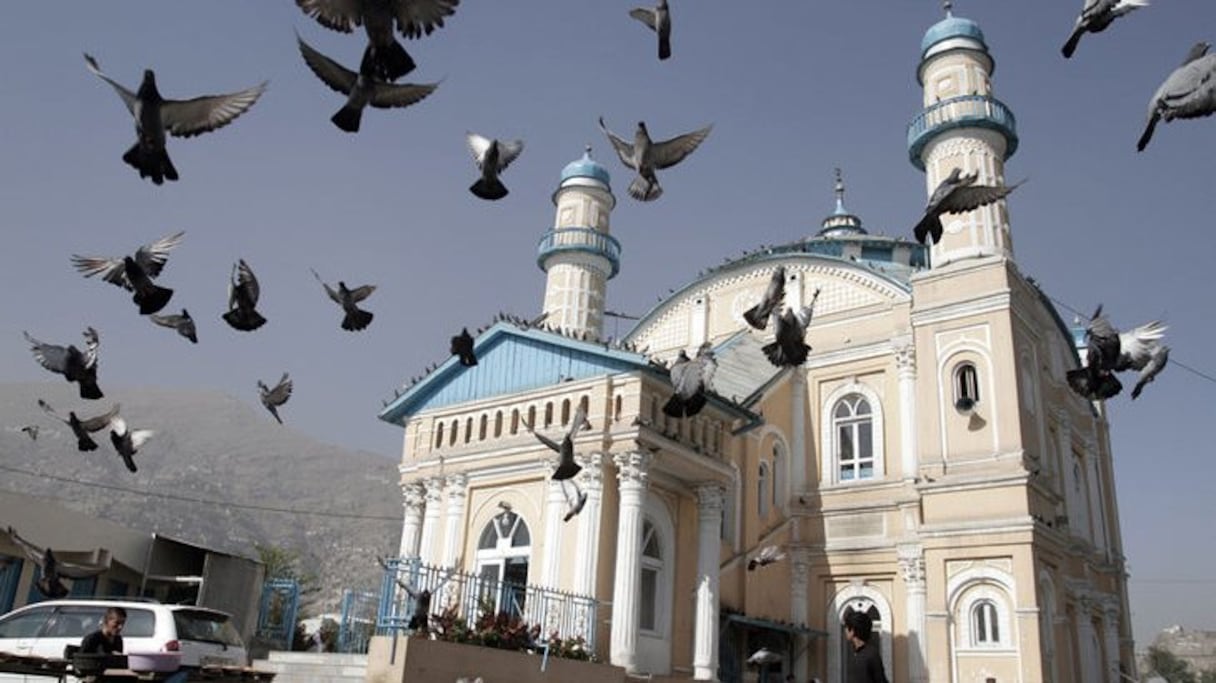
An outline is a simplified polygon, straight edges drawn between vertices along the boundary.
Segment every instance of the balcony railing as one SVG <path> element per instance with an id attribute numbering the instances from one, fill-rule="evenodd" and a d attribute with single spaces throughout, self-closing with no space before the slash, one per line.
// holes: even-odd
<path id="1" fill-rule="evenodd" d="M 597 601 L 592 597 L 538 586 L 499 581 L 479 575 L 423 564 L 416 557 L 391 559 L 386 562 L 377 626 L 381 633 L 406 629 L 416 606 L 416 598 L 400 588 L 402 584 L 409 587 L 415 596 L 425 590 L 432 590 L 431 618 L 449 608 L 455 608 L 458 617 L 473 628 L 483 602 L 497 612 L 506 612 L 532 625 L 540 625 L 543 637 L 555 632 L 563 639 L 581 636 L 593 647 L 595 642 L 597 617 Z"/>
<path id="2" fill-rule="evenodd" d="M 922 154 L 927 143 L 940 132 L 954 128 L 977 127 L 992 129 L 1002 134 L 1006 141 L 1005 160 L 1014 154 L 1018 145 L 1015 116 L 1007 106 L 995 98 L 983 95 L 967 95 L 940 101 L 922 111 L 908 124 L 907 139 L 910 160 L 917 168 L 924 170 Z"/>
<path id="3" fill-rule="evenodd" d="M 609 279 L 615 276 L 619 271 L 621 248 L 619 242 L 609 234 L 594 229 L 577 227 L 568 227 L 548 231 L 541 239 L 538 245 L 538 264 L 543 270 L 545 260 L 552 254 L 565 251 L 577 251 L 597 255 L 608 260 L 611 268 Z"/>

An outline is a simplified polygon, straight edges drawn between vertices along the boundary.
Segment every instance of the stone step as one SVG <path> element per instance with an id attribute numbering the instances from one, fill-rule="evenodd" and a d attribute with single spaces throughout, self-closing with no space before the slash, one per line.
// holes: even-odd
<path id="1" fill-rule="evenodd" d="M 365 666 L 367 662 L 367 655 L 356 653 L 330 653 L 295 651 L 269 651 L 267 660 L 272 661 L 312 663 L 331 664 L 335 663 L 347 665 Z"/>
<path id="2" fill-rule="evenodd" d="M 361 683 L 366 679 L 367 655 L 353 654 L 294 652 L 271 652 L 267 660 L 255 660 L 253 667 L 262 670 L 276 672 L 275 683 L 315 683 L 319 681 L 331 681 L 335 683 Z"/>

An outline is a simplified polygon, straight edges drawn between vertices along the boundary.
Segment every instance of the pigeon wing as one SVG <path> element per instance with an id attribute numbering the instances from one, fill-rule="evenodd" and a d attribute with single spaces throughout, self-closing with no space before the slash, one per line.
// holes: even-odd
<path id="1" fill-rule="evenodd" d="M 946 197 L 938 204 L 938 208 L 941 213 L 959 213 L 969 211 L 1004 198 L 1018 186 L 994 186 L 972 185 L 957 188 Z"/>
<path id="2" fill-rule="evenodd" d="M 711 353 L 700 358 L 700 380 L 703 390 L 708 391 L 712 391 L 712 381 L 718 368 L 718 363 L 716 359 Z"/>
<path id="3" fill-rule="evenodd" d="M 176 328 L 178 324 L 184 320 L 183 316 L 175 314 L 165 315 L 152 314 L 148 316 L 152 322 L 160 326 L 171 328 Z"/>
<path id="4" fill-rule="evenodd" d="M 110 568 L 108 564 L 87 564 L 68 561 L 57 557 L 57 573 L 62 577 L 73 579 L 82 579 L 96 576 L 106 571 Z"/>
<path id="5" fill-rule="evenodd" d="M 424 99 L 435 91 L 440 83 L 420 84 L 392 84 L 375 82 L 370 89 L 369 104 L 373 107 L 382 109 L 407 107 Z"/>
<path id="6" fill-rule="evenodd" d="M 289 378 L 287 373 L 284 373 L 276 386 L 267 393 L 265 400 L 269 403 L 276 406 L 284 404 L 290 398 L 293 387 L 293 383 Z"/>
<path id="7" fill-rule="evenodd" d="M 362 301 L 370 296 L 376 290 L 376 285 L 364 285 L 350 291 L 351 301 L 356 303 Z"/>
<path id="8" fill-rule="evenodd" d="M 256 86 L 235 93 L 200 97 L 189 100 L 165 100 L 161 105 L 161 121 L 167 132 L 178 137 L 189 137 L 216 130 L 230 123 L 250 108 L 266 89 L 267 81 Z"/>
<path id="9" fill-rule="evenodd" d="M 683 398 L 687 398 L 695 394 L 700 387 L 700 364 L 692 359 L 678 361 L 671 366 L 670 373 L 671 383 L 676 394 Z"/>
<path id="10" fill-rule="evenodd" d="M 533 431 L 534 436 L 543 444 L 550 449 L 561 454 L 561 448 L 560 444 L 538 432 Z"/>
<path id="11" fill-rule="evenodd" d="M 587 421 L 587 413 L 580 403 L 576 410 L 567 435 L 572 438 L 580 431 L 582 430 Z"/>
<path id="12" fill-rule="evenodd" d="M 431 33 L 437 28 L 443 27 L 445 17 L 451 16 L 460 0 L 395 0 L 397 22 L 399 31 L 408 38 L 414 39 Z"/>
<path id="13" fill-rule="evenodd" d="M 296 4 L 308 15 L 314 18 L 322 25 L 333 30 L 349 33 L 363 22 L 362 4 L 360 0 L 296 0 Z"/>
<path id="14" fill-rule="evenodd" d="M 180 243 L 186 232 L 180 231 L 174 234 L 166 236 L 150 244 L 142 246 L 138 249 L 134 257 L 136 262 L 151 279 L 158 276 L 167 260 L 169 252 Z"/>
<path id="15" fill-rule="evenodd" d="M 633 145 L 617 136 L 608 129 L 605 124 L 601 116 L 599 122 L 600 127 L 609 140 L 621 161 L 628 167 L 633 168 L 634 166 L 633 158 L 634 154 L 634 149 Z"/>
<path id="16" fill-rule="evenodd" d="M 27 332 L 23 332 L 26 339 L 31 345 L 34 357 L 44 368 L 62 374 L 66 371 L 68 359 L 68 349 L 62 346 L 44 343 L 30 336 Z"/>
<path id="17" fill-rule="evenodd" d="M 26 558 L 40 567 L 42 566 L 44 559 L 44 549 L 37 546 L 22 537 L 9 525 L 7 532 L 12 541 L 19 547 L 26 556 Z"/>
<path id="18" fill-rule="evenodd" d="M 629 10 L 629 16 L 640 21 L 646 25 L 652 30 L 657 30 L 655 12 L 648 8 L 640 7 Z"/>
<path id="19" fill-rule="evenodd" d="M 46 412 L 58 420 L 67 424 L 70 422 L 58 414 L 47 402 L 40 398 L 37 401 L 38 405 Z"/>
<path id="20" fill-rule="evenodd" d="M 91 327 L 87 327 L 83 334 L 86 341 L 86 349 L 83 354 L 84 363 L 86 368 L 94 368 L 97 364 L 98 357 L 99 339 L 97 331 Z"/>
<path id="21" fill-rule="evenodd" d="M 678 163 L 694 151 L 705 139 L 712 129 L 712 125 L 696 131 L 682 135 L 672 139 L 656 143 L 650 148 L 651 159 L 658 170 L 670 167 Z"/>
<path id="22" fill-rule="evenodd" d="M 131 431 L 130 438 L 131 438 L 132 448 L 137 450 L 151 438 L 155 434 L 155 430 L 141 429 Z"/>
<path id="23" fill-rule="evenodd" d="M 358 78 L 358 74 L 350 70 L 306 44 L 297 34 L 298 46 L 306 64 L 319 79 L 334 91 L 344 94 L 349 94 L 353 89 Z"/>
<path id="24" fill-rule="evenodd" d="M 134 116 L 134 110 L 135 104 L 138 100 L 137 95 L 112 79 L 104 74 L 100 69 L 95 59 L 86 53 L 84 56 L 87 68 L 94 74 L 110 85 L 122 99 L 129 112 Z"/>
<path id="25" fill-rule="evenodd" d="M 466 137 L 467 145 L 479 169 L 482 168 L 488 150 L 493 141 L 490 139 L 472 132 L 467 132 Z"/>
<path id="26" fill-rule="evenodd" d="M 522 153 L 524 145 L 523 140 L 515 140 L 511 141 L 499 141 L 499 152 L 498 171 L 504 170 Z"/>
<path id="27" fill-rule="evenodd" d="M 1139 370 L 1143 368 L 1164 338 L 1164 334 L 1168 327 L 1159 321 L 1154 321 L 1132 329 L 1119 335 L 1121 358 L 1128 366 Z"/>
<path id="28" fill-rule="evenodd" d="M 114 404 L 108 412 L 99 415 L 85 420 L 80 420 L 81 427 L 88 432 L 96 432 L 105 428 L 113 422 L 118 417 L 120 409 L 120 404 Z"/>
<path id="29" fill-rule="evenodd" d="M 71 261 L 74 267 L 87 278 L 99 275 L 106 281 L 128 290 L 133 290 L 132 286 L 125 274 L 124 260 L 122 258 L 88 257 L 72 254 Z"/>
<path id="30" fill-rule="evenodd" d="M 260 295 L 260 289 L 258 281 L 252 270 L 242 258 L 237 266 L 237 281 L 239 286 L 245 289 L 251 303 L 256 304 Z"/>

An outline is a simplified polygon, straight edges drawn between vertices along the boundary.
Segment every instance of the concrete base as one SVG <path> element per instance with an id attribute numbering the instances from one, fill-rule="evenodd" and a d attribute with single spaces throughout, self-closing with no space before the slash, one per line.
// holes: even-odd
<path id="1" fill-rule="evenodd" d="M 626 679 L 624 669 L 616 666 L 550 657 L 544 672 L 540 671 L 543 656 L 469 645 L 397 635 L 373 637 L 369 647 L 366 683 L 450 683 L 461 677 L 474 678 L 481 676 L 488 682 L 507 681 L 514 683 L 568 682 L 589 683 L 623 683 Z"/>
<path id="2" fill-rule="evenodd" d="M 276 672 L 275 683 L 316 683 L 320 681 L 327 681 L 335 683 L 362 683 L 366 678 L 368 655 L 359 654 L 270 651 L 266 660 L 254 660 L 253 669 Z"/>

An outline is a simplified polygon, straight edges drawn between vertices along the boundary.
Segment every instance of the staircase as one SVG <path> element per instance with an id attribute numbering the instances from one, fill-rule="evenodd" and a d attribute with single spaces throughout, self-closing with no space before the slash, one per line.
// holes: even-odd
<path id="1" fill-rule="evenodd" d="M 258 670 L 276 672 L 274 683 L 363 683 L 365 679 L 368 659 L 366 654 L 270 651 L 267 659 L 253 660 L 252 667 Z"/>

